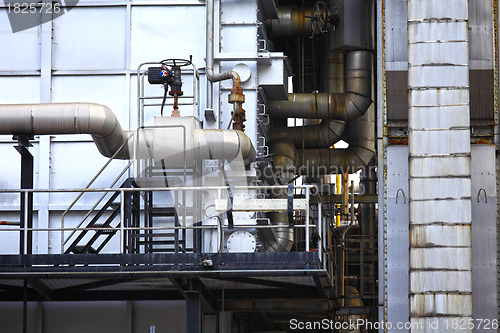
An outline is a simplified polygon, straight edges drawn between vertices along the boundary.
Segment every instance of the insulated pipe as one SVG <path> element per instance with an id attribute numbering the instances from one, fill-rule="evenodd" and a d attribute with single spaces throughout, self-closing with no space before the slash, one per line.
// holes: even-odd
<path id="1" fill-rule="evenodd" d="M 231 161 L 241 154 L 245 165 L 249 165 L 251 162 L 255 161 L 256 153 L 252 143 L 248 136 L 242 132 L 237 130 L 198 129 L 194 129 L 194 141 L 197 146 L 198 157 L 202 159 L 222 159 Z"/>
<path id="2" fill-rule="evenodd" d="M 313 175 L 318 175 L 334 173 L 354 173 L 367 166 L 375 153 L 375 125 L 374 116 L 375 110 L 372 106 L 367 113 L 359 119 L 351 123 L 348 133 L 343 138 L 349 143 L 349 147 L 345 149 L 333 149 L 329 148 L 321 149 L 315 149 L 297 150 L 297 161 L 296 165 L 298 174 Z"/>
<path id="3" fill-rule="evenodd" d="M 305 16 L 311 16 L 312 9 L 307 9 L 287 6 L 278 8 L 278 19 L 274 19 L 270 21 L 271 30 L 274 37 L 291 36 L 311 36 L 313 32 L 312 24 L 313 22 L 312 18 Z"/>
<path id="4" fill-rule="evenodd" d="M 101 104 L 87 103 L 49 103 L 45 104 L 0 104 L 0 134 L 23 135 L 89 134 L 90 134 L 100 153 L 104 156 L 119 159 L 129 159 L 133 157 L 128 152 L 133 150 L 135 145 L 132 140 L 127 144 L 130 131 L 124 131 L 110 108 Z M 255 150 L 248 136 L 242 132 L 234 130 L 211 130 L 195 129 L 193 133 L 187 133 L 195 137 L 194 147 L 186 147 L 197 152 L 197 157 L 204 159 L 223 159 L 231 161 L 241 153 L 243 159 L 246 165 L 255 160 Z M 138 153 L 138 158 L 153 158 L 151 145 L 151 141 L 154 137 L 154 132 L 163 129 L 153 129 L 145 131 L 140 131 Z M 171 143 L 175 145 L 169 153 L 179 148 L 177 143 Z"/>
<path id="5" fill-rule="evenodd" d="M 273 159 L 273 163 L 277 171 L 282 184 L 285 185 L 289 183 L 289 181 L 293 179 L 295 172 L 295 168 L 294 168 L 296 157 L 295 147 L 292 141 L 282 139 L 271 142 L 270 149 L 271 153 L 279 152 L 279 154 L 274 154 Z M 289 222 L 287 212 L 273 212 L 269 214 L 269 218 L 273 225 L 283 226 L 282 227 L 273 229 L 276 237 L 276 241 L 268 245 L 270 249 L 277 252 L 290 251 L 293 245 L 293 229 L 289 227 Z M 281 191 L 274 196 L 277 198 L 287 198 L 287 191 Z"/>
<path id="6" fill-rule="evenodd" d="M 309 118 L 332 119 L 351 121 L 363 115 L 371 104 L 371 53 L 367 51 L 352 51 L 347 53 L 346 58 L 344 89 L 345 93 L 301 93 L 289 94 L 288 101 L 274 101 L 270 102 L 268 112 L 271 117 L 278 118 Z"/>
<path id="7" fill-rule="evenodd" d="M 322 147 L 326 148 L 331 146 L 341 140 L 341 135 L 344 131 L 345 127 L 345 123 L 343 121 L 333 120 L 323 120 L 320 124 L 295 127 L 286 127 L 273 129 L 273 130 L 269 135 L 271 141 L 281 139 L 287 139 L 293 142 L 296 148 L 311 148 Z"/>
<path id="8" fill-rule="evenodd" d="M 49 104 L 6 104 L 0 105 L 0 134 L 29 135 L 84 134 L 90 134 L 100 153 L 107 157 L 113 156 L 122 147 L 121 151 L 114 157 L 118 159 L 126 159 L 130 158 L 126 143 L 128 139 L 128 132 L 123 130 L 111 109 L 104 105 L 91 103 L 51 103 Z"/>

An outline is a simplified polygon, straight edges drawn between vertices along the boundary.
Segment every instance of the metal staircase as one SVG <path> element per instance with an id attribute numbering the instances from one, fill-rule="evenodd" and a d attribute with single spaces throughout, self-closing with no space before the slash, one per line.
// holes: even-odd
<path id="1" fill-rule="evenodd" d="M 120 220 L 117 224 L 115 221 L 120 212 L 121 204 L 115 202 L 120 193 L 116 191 L 110 198 L 90 221 L 87 225 L 85 229 L 81 231 L 71 245 L 66 249 L 65 254 L 73 253 L 78 254 L 85 254 L 90 253 L 97 254 L 105 247 L 117 232 L 116 228 L 120 227 Z M 90 234 L 90 239 L 85 237 Z M 108 211 L 112 214 L 107 215 Z"/>

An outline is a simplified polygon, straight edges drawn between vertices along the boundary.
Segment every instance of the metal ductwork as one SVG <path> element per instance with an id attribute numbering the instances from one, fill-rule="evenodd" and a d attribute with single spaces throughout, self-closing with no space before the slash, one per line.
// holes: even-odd
<path id="1" fill-rule="evenodd" d="M 289 94 L 288 101 L 272 101 L 269 105 L 269 115 L 274 118 L 300 118 L 333 119 L 347 121 L 351 121 L 363 115 L 372 103 L 371 94 L 371 80 L 372 54 L 368 51 L 351 51 L 346 54 L 346 59 L 344 89 L 344 93 L 299 93 Z"/>
<path id="2" fill-rule="evenodd" d="M 195 141 L 198 145 L 197 149 L 199 158 L 204 159 L 221 159 L 231 161 L 238 157 L 240 153 L 244 163 L 248 165 L 256 159 L 256 152 L 250 139 L 247 135 L 240 131 L 236 130 L 197 129 L 194 132 Z"/>
<path id="3" fill-rule="evenodd" d="M 29 135 L 83 134 L 90 134 L 100 153 L 107 157 L 113 156 L 118 159 L 130 159 L 129 152 L 126 143 L 130 134 L 123 130 L 111 109 L 104 105 L 91 103 L 51 103 L 49 104 L 8 104 L 0 105 L 0 134 Z"/>
<path id="4" fill-rule="evenodd" d="M 103 156 L 118 159 L 129 159 L 134 158 L 132 151 L 137 148 L 136 158 L 179 159 L 184 148 L 175 140 L 160 140 L 166 136 L 172 135 L 173 128 L 166 129 L 156 128 L 143 133 L 139 137 L 138 142 L 129 139 L 133 132 L 123 130 L 111 109 L 105 105 L 90 103 L 49 103 L 45 104 L 8 104 L 0 105 L 0 134 L 25 135 L 89 134 L 91 135 L 99 151 Z M 255 160 L 255 150 L 248 136 L 238 130 L 217 130 L 195 129 L 194 124 L 187 135 L 192 139 L 186 148 L 193 158 L 210 159 L 223 159 L 231 161 L 241 154 L 246 166 Z M 161 119 L 161 125 L 177 124 L 178 122 L 187 123 L 196 123 L 193 117 L 156 117 Z"/>
<path id="5" fill-rule="evenodd" d="M 269 23 L 274 37 L 291 36 L 311 36 L 313 33 L 311 13 L 313 11 L 310 9 L 299 8 L 295 7 L 283 6 L 278 9 L 278 19 L 272 19 Z"/>
<path id="6" fill-rule="evenodd" d="M 274 140 L 287 139 L 292 141 L 297 148 L 313 148 L 317 147 L 322 148 L 326 148 L 331 146 L 341 140 L 341 136 L 345 129 L 345 122 L 336 120 L 323 120 L 320 124 L 297 127 L 288 127 L 273 129 L 272 133 L 268 134 L 272 142 Z"/>
<path id="7" fill-rule="evenodd" d="M 375 153 L 375 143 L 374 108 L 367 112 L 372 102 L 371 96 L 372 84 L 372 53 L 367 51 L 349 51 L 345 57 L 345 73 L 336 73 L 342 65 L 342 56 L 331 52 L 327 52 L 328 66 L 327 76 L 334 76 L 327 80 L 323 80 L 323 85 L 328 89 L 328 93 L 289 94 L 289 99 L 285 101 L 272 101 L 269 105 L 269 115 L 274 118 L 289 118 L 322 119 L 321 124 L 298 127 L 292 127 L 272 129 L 269 134 L 270 140 L 278 140 L 278 145 L 271 144 L 271 151 L 275 167 L 290 167 L 285 163 L 290 161 L 290 147 L 283 144 L 283 140 L 287 140 L 297 151 L 293 153 L 297 174 L 314 175 L 349 172 L 353 173 L 367 166 Z M 285 213 L 274 213 L 269 216 L 274 225 L 286 224 L 288 219 Z M 347 149 L 330 149 L 342 137 L 350 144 Z M 293 238 L 293 233 L 290 229 L 278 228 L 277 232 L 290 232 L 285 237 L 290 240 L 290 249 Z M 287 184 L 293 177 L 293 173 L 291 177 L 282 177 L 282 183 Z M 343 137 L 345 127 L 347 121 L 350 131 Z M 271 249 L 281 251 L 289 249 L 276 246 Z M 339 85 L 343 80 L 343 88 Z"/>
<path id="8" fill-rule="evenodd" d="M 281 139 L 273 142 L 270 146 L 270 152 L 278 152 L 280 153 L 273 156 L 273 163 L 277 171 L 282 184 L 287 184 L 293 179 L 295 172 L 296 151 L 294 143 L 289 140 Z M 284 226 L 273 230 L 276 238 L 274 242 L 269 242 L 267 245 L 270 250 L 279 252 L 290 251 L 293 245 L 293 229 L 289 227 L 288 216 L 286 212 L 274 212 L 269 214 L 269 218 L 273 225 Z M 284 191 L 274 196 L 277 198 L 287 198 L 287 193 Z"/>
<path id="9" fill-rule="evenodd" d="M 369 111 L 362 117 L 350 123 L 348 133 L 342 138 L 349 143 L 349 147 L 345 149 L 338 149 L 330 148 L 297 150 L 296 166 L 300 174 L 309 175 L 316 175 L 334 173 L 344 173 L 342 172 L 354 173 L 367 166 L 375 153 L 375 108 L 371 107 Z"/>

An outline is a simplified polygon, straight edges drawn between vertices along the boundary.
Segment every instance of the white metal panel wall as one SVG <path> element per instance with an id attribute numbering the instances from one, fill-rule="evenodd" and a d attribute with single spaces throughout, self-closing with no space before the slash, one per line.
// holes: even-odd
<path id="1" fill-rule="evenodd" d="M 386 71 L 407 70 L 408 68 L 408 48 L 406 47 L 408 42 L 407 26 L 408 8 L 407 0 L 385 0 L 385 22 L 386 40 L 385 51 Z"/>
<path id="2" fill-rule="evenodd" d="M 469 0 L 469 32 L 470 44 L 469 48 L 470 64 L 470 69 L 472 70 L 489 69 L 490 70 L 494 68 L 494 48 L 493 3 L 495 1 L 481 0 Z"/>
<path id="3" fill-rule="evenodd" d="M 205 49 L 205 2 L 196 0 L 174 1 L 133 1 L 112 0 L 107 2 L 82 1 L 71 11 L 51 22 L 14 34 L 10 30 L 4 4 L 0 2 L 0 41 L 4 50 L 0 56 L 0 103 L 80 102 L 85 101 L 105 104 L 111 108 L 124 128 L 135 128 L 137 116 L 137 97 L 135 72 L 139 63 L 150 61 L 157 61 L 167 58 L 188 58 L 193 54 L 193 62 L 199 67 L 204 67 Z M 98 153 L 89 135 L 64 136 L 40 137 L 40 145 L 31 149 L 36 163 L 35 188 L 60 188 L 83 187 L 107 160 Z M 60 215 L 76 195 L 47 194 L 35 196 L 35 209 L 42 212 L 34 227 L 59 227 Z M 0 185 L 4 188 L 19 188 L 20 160 L 9 136 L 1 136 L 0 153 L 6 161 L 0 168 Z M 59 233 L 35 233 L 36 254 L 59 251 Z M 19 201 L 17 195 L 3 195 L 0 199 L 0 219 L 17 218 L 12 212 L 18 210 Z M 108 187 L 126 163 L 122 161 L 113 161 L 111 165 L 95 183 L 95 187 Z M 17 235 L 2 238 L 3 249 L 9 253 L 17 252 Z M 98 196 L 90 194 L 83 197 L 76 207 L 82 212 L 88 210 Z M 186 93 L 193 95 L 192 79 L 183 79 Z M 75 225 L 77 213 L 67 220 L 67 226 Z M 150 116 L 159 114 L 159 108 L 151 108 Z"/>
<path id="4" fill-rule="evenodd" d="M 384 269 L 384 276 L 383 280 L 385 285 L 384 301 L 386 310 L 386 316 L 385 320 L 393 325 L 387 332 L 409 332 L 409 330 L 398 328 L 398 323 L 408 323 L 410 315 L 409 290 L 410 285 L 409 278 L 409 242 L 410 238 L 409 223 L 409 185 L 408 146 L 389 146 L 387 149 L 387 217 L 384 227 L 384 236 L 386 243 L 383 247 L 384 259 L 383 263 Z"/>
<path id="5" fill-rule="evenodd" d="M 495 165 L 496 161 L 494 145 L 473 145 L 471 153 L 472 189 L 472 232 L 471 236 L 472 246 L 472 302 L 473 316 L 477 321 L 482 320 L 486 322 L 491 322 L 497 318 L 497 296 L 495 292 L 497 286 L 496 229 L 497 218 L 496 213 L 497 200 L 496 193 L 496 180 Z M 492 332 L 486 326 L 477 324 L 474 328 L 474 332 Z"/>
<path id="6" fill-rule="evenodd" d="M 427 0 L 409 0 L 408 22 L 409 56 L 409 134 L 410 168 L 410 318 L 412 323 L 424 325 L 424 329 L 416 328 L 411 331 L 425 331 L 430 323 L 437 322 L 439 332 L 455 332 L 457 328 L 447 324 L 454 318 L 472 318 L 471 253 L 471 186 L 469 116 L 468 35 L 468 0 L 431 1 Z M 472 332 L 469 327 L 462 332 Z"/>

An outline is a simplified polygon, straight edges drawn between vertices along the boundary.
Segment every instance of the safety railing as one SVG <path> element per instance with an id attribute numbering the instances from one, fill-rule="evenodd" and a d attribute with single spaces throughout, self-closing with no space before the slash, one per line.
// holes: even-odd
<path id="1" fill-rule="evenodd" d="M 61 219 L 61 229 L 64 229 L 65 225 L 65 219 L 67 215 L 71 210 L 83 196 L 92 185 L 103 173 L 108 167 L 114 159 L 119 152 L 128 144 L 130 140 L 134 135 L 134 133 L 130 133 L 126 140 L 117 150 L 106 162 L 96 174 L 89 182 L 86 187 L 81 190 L 79 194 L 70 204 L 63 213 Z M 95 203 L 78 224 L 77 228 L 80 228 L 85 222 L 96 210 L 99 205 L 104 199 L 109 192 L 105 192 Z M 132 165 L 134 161 L 132 160 L 127 163 L 127 164 L 109 186 L 110 188 L 114 187 Z M 64 231 L 61 231 L 61 248 L 64 253 L 64 247 L 73 236 L 77 230 L 73 230 L 68 237 L 64 237 Z"/>
<path id="2" fill-rule="evenodd" d="M 305 247 L 298 252 L 304 252 L 317 251 L 319 260 L 322 264 L 323 269 L 328 270 L 331 260 L 329 252 L 328 225 L 326 218 L 322 213 L 322 202 L 311 203 L 311 189 L 316 187 L 312 185 L 299 185 L 294 188 L 305 193 L 305 199 L 294 199 L 294 211 L 301 210 L 305 212 L 303 220 L 299 223 L 294 223 L 289 226 L 277 225 L 262 225 L 250 223 L 236 223 L 230 226 L 225 217 L 220 225 L 208 225 L 193 223 L 189 225 L 168 226 L 131 226 L 121 223 L 116 227 L 106 227 L 106 230 L 115 232 L 119 240 L 119 247 L 111 246 L 105 250 L 107 254 L 112 253 L 121 254 L 126 253 L 127 232 L 191 230 L 211 230 L 217 234 L 230 232 L 243 229 L 275 229 L 288 227 L 297 230 L 303 229 L 305 236 Z M 120 221 L 126 221 L 126 197 L 132 193 L 159 192 L 179 192 L 216 191 L 218 201 L 228 200 L 228 186 L 203 186 L 201 187 L 168 187 L 124 188 L 48 189 L 0 189 L 0 195 L 8 193 L 19 193 L 27 197 L 29 193 L 112 193 L 119 193 L 118 198 L 120 205 Z M 0 232 L 17 232 L 24 237 L 25 248 L 21 249 L 19 254 L 27 254 L 27 247 L 28 235 L 39 232 L 60 232 L 62 238 L 65 232 L 75 233 L 87 230 L 100 230 L 100 228 L 77 227 L 67 227 L 61 223 L 61 227 L 37 228 L 29 228 L 26 222 L 23 228 L 16 228 L 0 225 Z M 232 191 L 286 190 L 288 186 L 232 186 Z M 315 205 L 314 218 L 311 217 L 311 205 Z M 310 241 L 314 232 L 315 242 Z M 299 205 L 299 200 L 303 200 L 303 206 Z M 64 254 L 64 247 L 61 247 L 61 254 Z M 223 252 L 225 247 L 221 247 Z"/>
<path id="3" fill-rule="evenodd" d="M 144 80 L 148 70 L 143 68 L 146 66 L 159 65 L 162 63 L 156 62 L 146 62 L 140 64 L 137 69 L 137 122 L 138 126 L 143 126 L 145 121 L 145 107 L 161 107 L 163 96 L 145 96 L 145 84 Z M 188 95 L 178 96 L 182 100 L 187 100 L 184 102 L 179 102 L 178 105 L 185 106 L 192 106 L 192 116 L 200 118 L 200 75 L 196 66 L 192 62 L 190 65 L 191 69 L 183 69 L 181 72 L 182 75 L 192 75 L 192 94 Z M 169 100 L 165 105 L 174 105 Z"/>

